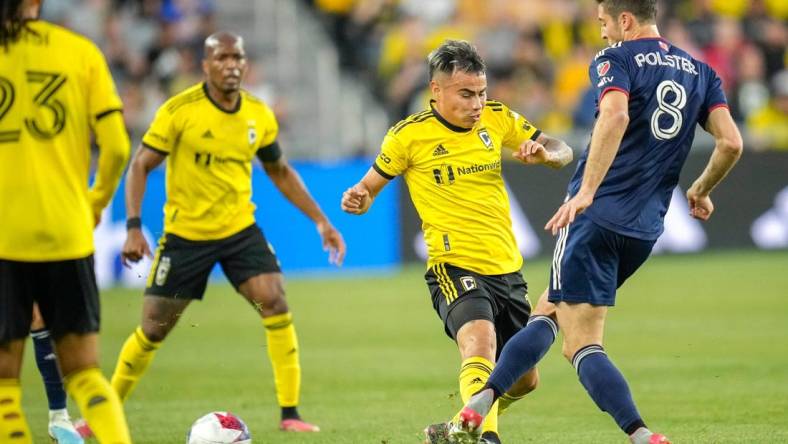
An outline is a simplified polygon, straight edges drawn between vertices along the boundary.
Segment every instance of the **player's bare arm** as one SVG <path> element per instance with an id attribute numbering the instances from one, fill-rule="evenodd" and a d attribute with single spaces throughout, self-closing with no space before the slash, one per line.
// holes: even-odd
<path id="1" fill-rule="evenodd" d="M 129 157 L 130 143 L 126 132 L 122 113 L 117 110 L 97 120 L 94 129 L 96 141 L 99 148 L 98 165 L 95 182 L 89 191 L 89 197 L 96 226 L 100 221 L 101 213 L 111 199 L 117 186 Z"/>
<path id="2" fill-rule="evenodd" d="M 719 107 L 710 112 L 705 129 L 715 138 L 715 147 L 710 160 L 703 172 L 687 191 L 687 197 L 691 216 L 700 220 L 708 220 L 715 208 L 709 196 L 711 192 L 728 173 L 739 159 L 743 150 L 743 142 L 738 129 L 727 107 Z"/>
<path id="3" fill-rule="evenodd" d="M 141 214 L 141 206 L 149 173 L 165 160 L 166 155 L 141 145 L 137 150 L 131 162 L 126 181 L 126 204 L 127 220 L 131 221 L 136 219 L 138 222 L 129 226 L 127 230 L 127 237 L 121 253 L 121 261 L 124 266 L 130 266 L 129 261 L 136 263 L 145 256 L 152 257 L 150 248 L 142 233 L 139 221 Z"/>
<path id="4" fill-rule="evenodd" d="M 512 153 L 515 158 L 528 165 L 537 164 L 542 164 L 555 169 L 559 169 L 570 163 L 573 158 L 573 150 L 562 140 L 554 138 L 543 133 L 535 140 L 528 140 L 522 143 L 518 149 Z"/>
<path id="5" fill-rule="evenodd" d="M 346 251 L 346 245 L 340 232 L 333 226 L 309 192 L 297 171 L 296 172 L 283 156 L 274 161 L 263 162 L 263 167 L 266 173 L 281 193 L 295 206 L 314 222 L 321 237 L 324 250 L 329 252 L 329 262 L 341 267 Z"/>
<path id="6" fill-rule="evenodd" d="M 581 186 L 577 194 L 563 204 L 544 227 L 554 235 L 562 228 L 573 222 L 575 217 L 591 205 L 595 194 L 608 171 L 615 157 L 629 121 L 628 108 L 628 97 L 625 93 L 615 90 L 608 92 L 601 98 L 599 106 L 599 114 L 593 131 Z"/>
<path id="7" fill-rule="evenodd" d="M 349 214 L 360 215 L 368 211 L 374 199 L 377 195 L 389 181 L 371 167 L 364 177 L 356 184 L 346 190 L 343 194 L 341 202 L 341 209 Z"/>

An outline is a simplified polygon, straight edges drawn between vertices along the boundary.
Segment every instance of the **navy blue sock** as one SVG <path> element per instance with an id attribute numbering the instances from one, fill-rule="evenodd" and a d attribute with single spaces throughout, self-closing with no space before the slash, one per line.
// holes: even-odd
<path id="1" fill-rule="evenodd" d="M 601 345 L 589 345 L 579 350 L 573 358 L 572 363 L 576 369 L 582 384 L 599 408 L 611 415 L 622 430 L 626 432 L 635 424 L 643 424 L 642 420 L 633 401 L 630 390 L 624 377 L 609 359 Z"/>
<path id="2" fill-rule="evenodd" d="M 66 393 L 63 386 L 61 377 L 48 330 L 43 329 L 30 332 L 33 340 L 35 356 L 38 368 L 44 382 L 50 410 L 58 410 L 66 408 Z"/>
<path id="3" fill-rule="evenodd" d="M 528 324 L 509 340 L 504 347 L 486 386 L 493 389 L 496 399 L 504 393 L 524 374 L 535 366 L 544 356 L 555 340 L 558 329 L 557 324 L 548 316 L 534 316 L 529 320 Z"/>

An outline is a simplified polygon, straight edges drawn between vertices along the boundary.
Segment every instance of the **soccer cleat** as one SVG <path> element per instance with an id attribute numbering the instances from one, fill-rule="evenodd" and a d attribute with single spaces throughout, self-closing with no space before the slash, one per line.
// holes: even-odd
<path id="1" fill-rule="evenodd" d="M 67 415 L 57 414 L 51 416 L 48 427 L 48 433 L 53 442 L 59 444 L 83 444 L 84 442 L 82 437 L 72 424 Z"/>
<path id="2" fill-rule="evenodd" d="M 670 444 L 669 439 L 664 435 L 656 433 L 653 433 L 645 427 L 640 427 L 642 428 L 637 429 L 634 433 L 630 435 L 630 439 L 631 443 L 636 444 Z"/>
<path id="3" fill-rule="evenodd" d="M 290 432 L 319 432 L 320 430 L 319 426 L 312 424 L 306 422 L 300 419 L 285 419 L 280 422 L 280 430 Z"/>
<path id="4" fill-rule="evenodd" d="M 470 433 L 463 431 L 459 425 L 452 422 L 444 423 L 433 424 L 424 429 L 425 437 L 424 444 L 487 444 L 486 440 L 480 438 L 478 431 L 475 433 Z"/>
<path id="5" fill-rule="evenodd" d="M 451 441 L 449 439 L 449 425 L 446 423 L 438 423 L 436 424 L 432 424 L 426 427 L 424 430 L 425 437 L 424 444 L 451 444 Z"/>
<path id="6" fill-rule="evenodd" d="M 479 441 L 479 444 L 501 444 L 500 438 L 496 432 L 492 431 L 483 432 Z"/>
<path id="7" fill-rule="evenodd" d="M 649 440 L 649 444 L 670 444 L 670 443 L 669 439 L 664 435 L 655 433 L 650 436 Z"/>
<path id="8" fill-rule="evenodd" d="M 475 444 L 479 442 L 481 433 L 481 425 L 484 419 L 483 415 L 468 407 L 464 407 L 459 415 L 457 423 L 450 423 L 448 434 L 450 443 L 465 444 Z"/>
<path id="9" fill-rule="evenodd" d="M 73 423 L 74 427 L 78 433 L 82 438 L 90 438 L 94 437 L 93 433 L 87 422 L 84 418 L 80 418 Z"/>

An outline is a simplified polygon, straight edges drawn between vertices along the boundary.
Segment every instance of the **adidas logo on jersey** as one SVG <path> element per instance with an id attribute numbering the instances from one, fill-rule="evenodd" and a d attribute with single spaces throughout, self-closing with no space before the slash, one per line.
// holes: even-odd
<path id="1" fill-rule="evenodd" d="M 201 137 L 204 138 L 213 139 L 214 137 L 210 129 L 208 129 L 203 133 Z"/>
<path id="2" fill-rule="evenodd" d="M 432 154 L 435 157 L 449 154 L 448 150 L 447 150 L 442 144 L 437 146 L 434 150 Z"/>

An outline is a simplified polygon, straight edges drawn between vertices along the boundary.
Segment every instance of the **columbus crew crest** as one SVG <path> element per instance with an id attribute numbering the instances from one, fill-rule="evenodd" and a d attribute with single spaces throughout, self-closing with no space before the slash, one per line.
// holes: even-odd
<path id="1" fill-rule="evenodd" d="M 248 141 L 249 145 L 254 145 L 256 140 L 257 133 L 256 132 L 255 125 L 255 121 L 251 120 L 247 121 L 248 127 Z"/>
<path id="2" fill-rule="evenodd" d="M 477 132 L 479 137 L 484 144 L 487 149 L 489 150 L 493 148 L 493 143 L 489 134 L 486 129 L 482 129 Z"/>
<path id="3" fill-rule="evenodd" d="M 156 271 L 155 277 L 155 281 L 156 285 L 161 286 L 165 284 L 171 266 L 170 257 L 166 256 L 162 256 L 158 264 Z"/>

